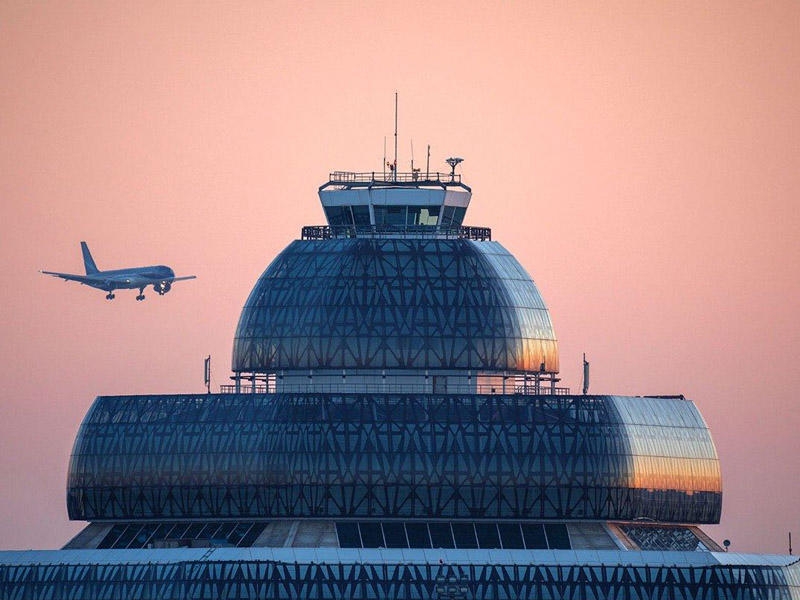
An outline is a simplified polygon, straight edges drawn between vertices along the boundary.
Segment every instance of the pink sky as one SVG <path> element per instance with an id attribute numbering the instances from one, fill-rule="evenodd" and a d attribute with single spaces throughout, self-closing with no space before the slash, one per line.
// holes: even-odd
<path id="1" fill-rule="evenodd" d="M 400 169 L 407 169 L 412 138 L 418 164 L 431 143 L 432 165 L 443 170 L 446 156 L 464 156 L 463 175 L 475 194 L 466 223 L 485 226 L 528 268 L 548 304 L 560 342 L 563 381 L 578 392 L 583 351 L 592 363 L 592 393 L 684 394 L 696 402 L 712 431 L 722 463 L 724 492 L 722 524 L 705 528 L 718 541 L 729 537 L 737 551 L 786 552 L 789 530 L 800 540 L 798 432 L 800 252 L 800 5 L 796 2 L 375 3 L 0 2 L 0 244 L 2 307 L 0 311 L 0 548 L 58 548 L 83 526 L 66 519 L 65 482 L 69 452 L 80 422 L 96 395 L 202 391 L 202 360 L 212 354 L 215 386 L 227 382 L 233 336 L 241 308 L 258 275 L 304 225 L 324 222 L 315 191 L 332 170 L 380 170 L 385 135 L 391 146 L 394 92 L 400 93 Z M 101 292 L 38 275 L 39 268 L 79 272 L 81 239 L 88 240 L 101 269 L 162 262 L 198 278 L 142 303 L 124 291 L 110 304 Z"/>

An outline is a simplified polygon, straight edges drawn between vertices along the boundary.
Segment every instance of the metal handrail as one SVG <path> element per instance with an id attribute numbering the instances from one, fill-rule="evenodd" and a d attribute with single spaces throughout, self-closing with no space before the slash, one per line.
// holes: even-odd
<path id="1" fill-rule="evenodd" d="M 475 241 L 491 241 L 491 228 L 485 227 L 463 226 L 411 225 L 312 225 L 301 228 L 301 240 L 325 240 L 333 238 L 372 237 L 399 236 L 397 235 L 420 237 L 438 237 L 468 239 Z"/>
<path id="2" fill-rule="evenodd" d="M 513 395 L 533 396 L 538 395 L 570 395 L 570 387 L 551 386 L 549 381 L 542 381 L 537 388 L 532 380 L 528 385 L 507 385 L 504 391 L 502 385 L 496 385 L 456 386 L 450 389 L 434 390 L 431 384 L 368 383 L 356 385 L 329 383 L 313 383 L 288 385 L 284 384 L 280 393 L 357 393 L 380 394 L 384 393 L 401 394 L 440 394 Z M 277 394 L 276 386 L 262 383 L 254 385 L 246 379 L 242 379 L 238 393 Z M 237 393 L 235 384 L 224 384 L 220 386 L 220 393 Z"/>
<path id="3" fill-rule="evenodd" d="M 329 174 L 329 180 L 319 187 L 319 192 L 331 187 L 340 187 L 346 189 L 354 187 L 361 187 L 386 186 L 390 187 L 405 186 L 413 187 L 432 186 L 446 188 L 451 187 L 459 187 L 471 193 L 471 188 L 462 182 L 460 174 L 450 173 L 422 173 L 417 171 L 411 172 L 354 172 L 336 171 Z"/>
<path id="4" fill-rule="evenodd" d="M 385 172 L 359 172 L 335 171 L 329 174 L 329 183 L 333 184 L 372 183 L 384 184 L 405 183 L 419 184 L 426 183 L 433 183 L 439 185 L 443 183 L 461 183 L 461 174 L 433 172 L 423 173 L 419 171 L 391 173 L 391 171 Z"/>

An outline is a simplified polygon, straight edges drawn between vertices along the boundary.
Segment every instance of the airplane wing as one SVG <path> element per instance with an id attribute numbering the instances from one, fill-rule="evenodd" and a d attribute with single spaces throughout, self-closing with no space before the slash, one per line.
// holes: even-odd
<path id="1" fill-rule="evenodd" d="M 44 271 L 40 271 L 41 273 L 64 279 L 66 281 L 74 281 L 94 288 L 108 291 L 120 287 L 120 283 L 127 283 L 129 279 L 111 278 L 100 278 L 90 275 L 86 276 L 82 275 Z"/>
<path id="2" fill-rule="evenodd" d="M 88 285 L 90 281 L 96 281 L 86 276 L 74 274 L 43 271 L 43 269 L 40 273 L 49 275 L 61 278 L 67 281 L 76 281 Z"/>
<path id="3" fill-rule="evenodd" d="M 173 282 L 177 281 L 194 279 L 197 277 L 193 275 L 191 276 L 174 277 L 170 279 Z"/>

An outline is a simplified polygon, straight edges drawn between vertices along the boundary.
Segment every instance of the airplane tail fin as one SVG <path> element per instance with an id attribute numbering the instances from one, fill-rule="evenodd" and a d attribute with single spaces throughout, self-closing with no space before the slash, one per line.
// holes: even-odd
<path id="1" fill-rule="evenodd" d="M 81 241 L 81 246 L 84 262 L 86 273 L 87 275 L 91 275 L 96 273 L 99 271 L 85 241 Z"/>

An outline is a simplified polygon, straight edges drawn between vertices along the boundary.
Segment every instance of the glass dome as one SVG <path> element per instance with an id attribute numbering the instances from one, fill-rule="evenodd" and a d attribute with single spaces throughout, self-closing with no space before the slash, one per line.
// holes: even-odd
<path id="1" fill-rule="evenodd" d="M 243 309 L 235 336 L 232 365 L 234 373 L 272 373 L 288 370 L 335 369 L 442 370 L 558 373 L 558 346 L 549 313 L 531 277 L 517 260 L 497 242 L 438 238 L 398 237 L 394 238 L 344 238 L 294 241 L 277 257 L 258 280 Z"/>

